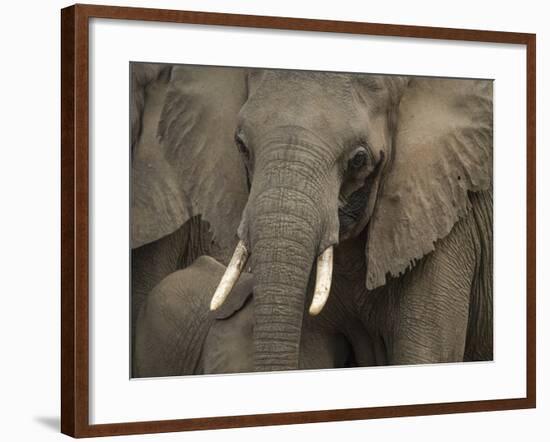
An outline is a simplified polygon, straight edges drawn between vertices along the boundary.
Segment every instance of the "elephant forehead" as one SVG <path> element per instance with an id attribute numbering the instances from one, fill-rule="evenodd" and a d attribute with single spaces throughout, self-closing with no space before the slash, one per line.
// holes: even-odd
<path id="1" fill-rule="evenodd" d="M 343 130 L 348 131 L 353 119 L 357 114 L 351 94 L 351 85 L 349 76 L 340 74 L 294 71 L 265 71 L 264 73 L 252 77 L 251 94 L 241 113 L 241 120 L 245 125 L 266 127 L 271 126 L 288 126 L 297 125 L 317 131 L 328 130 L 334 131 Z"/>
<path id="2" fill-rule="evenodd" d="M 342 74 L 296 71 L 272 70 L 264 72 L 261 76 L 252 77 L 252 97 L 259 100 L 297 106 L 301 104 L 324 103 L 330 103 L 335 106 L 343 106 L 349 102 L 350 92 L 350 80 L 349 76 Z"/>

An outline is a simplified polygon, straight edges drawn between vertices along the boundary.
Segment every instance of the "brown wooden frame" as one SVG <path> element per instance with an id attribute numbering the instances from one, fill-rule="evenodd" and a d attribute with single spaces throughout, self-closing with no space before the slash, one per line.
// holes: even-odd
<path id="1" fill-rule="evenodd" d="M 62 146 L 61 165 L 61 270 L 61 432 L 76 437 L 83 437 L 288 424 L 484 411 L 532 408 L 536 407 L 536 290 L 535 283 L 536 261 L 535 177 L 536 111 L 536 38 L 534 34 L 412 26 L 197 12 L 90 5 L 75 5 L 61 10 L 61 142 Z M 88 21 L 92 17 L 126 20 L 135 20 L 327 32 L 518 44 L 526 46 L 527 54 L 527 268 L 527 396 L 523 398 L 365 408 L 344 409 L 268 414 L 91 425 L 88 421 L 89 411 L 89 393 L 88 238 L 88 204 L 89 198 L 88 175 L 88 142 L 89 136 L 88 115 Z"/>

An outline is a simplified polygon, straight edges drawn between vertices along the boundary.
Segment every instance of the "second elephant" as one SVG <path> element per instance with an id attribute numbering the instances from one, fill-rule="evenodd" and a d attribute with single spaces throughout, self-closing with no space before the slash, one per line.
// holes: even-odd
<path id="1" fill-rule="evenodd" d="M 185 269 L 177 271 L 162 280 L 145 300 L 138 319 L 134 361 L 134 377 L 154 377 L 184 375 L 250 372 L 254 371 L 253 344 L 253 328 L 254 322 L 252 302 L 253 280 L 251 274 L 243 273 L 233 290 L 231 299 L 215 312 L 210 312 L 208 307 L 212 293 L 225 270 L 224 266 L 212 258 L 203 255 Z M 342 335 L 326 336 L 312 320 L 304 329 L 302 336 L 302 349 L 299 368 L 324 368 L 345 367 L 353 365 L 351 349 Z"/>

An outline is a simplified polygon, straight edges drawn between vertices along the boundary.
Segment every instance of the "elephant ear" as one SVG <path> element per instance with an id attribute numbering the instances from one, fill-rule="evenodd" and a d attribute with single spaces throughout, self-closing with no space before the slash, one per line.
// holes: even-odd
<path id="1" fill-rule="evenodd" d="M 132 247 L 138 247 L 166 235 L 177 229 L 189 217 L 189 213 L 182 199 L 183 196 L 179 190 L 174 172 L 164 156 L 158 134 L 158 126 L 169 86 L 169 75 L 164 78 L 159 78 L 157 70 L 148 63 L 136 63 L 132 65 L 131 76 L 132 80 L 131 107 L 132 173 L 131 198 L 132 202 L 131 219 Z M 162 195 L 167 204 L 159 205 L 158 195 Z"/>
<path id="2" fill-rule="evenodd" d="M 492 187 L 492 81 L 473 80 L 412 78 L 404 91 L 398 108 L 392 156 L 386 167 L 385 177 L 378 195 L 375 210 L 369 224 L 366 250 L 367 268 L 366 285 L 369 290 L 385 284 L 387 276 L 398 276 L 414 266 L 417 260 L 433 250 L 436 241 L 446 236 L 460 217 L 464 216 L 471 207 L 468 192 L 482 191 Z"/>
<path id="3" fill-rule="evenodd" d="M 142 128 L 145 106 L 146 94 L 150 98 L 156 88 L 155 85 L 165 84 L 169 78 L 171 70 L 171 66 L 163 64 L 132 62 L 130 71 L 131 77 L 131 105 L 130 109 L 131 139 L 131 147 L 133 153 L 142 133 Z"/>
<path id="4" fill-rule="evenodd" d="M 237 115 L 246 98 L 246 77 L 244 69 L 189 66 L 173 66 L 169 81 L 161 84 L 150 85 L 151 92 L 146 94 L 141 136 L 133 156 L 132 246 L 137 247 L 158 239 L 173 232 L 193 216 L 200 215 L 210 226 L 214 240 L 223 250 L 229 249 L 235 244 L 237 227 L 248 195 L 245 169 L 234 142 Z"/>

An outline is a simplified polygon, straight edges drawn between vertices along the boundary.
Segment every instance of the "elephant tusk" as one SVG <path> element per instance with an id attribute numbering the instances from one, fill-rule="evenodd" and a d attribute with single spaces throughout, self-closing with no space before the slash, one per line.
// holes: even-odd
<path id="1" fill-rule="evenodd" d="M 309 310 L 309 314 L 314 316 L 319 314 L 322 310 L 328 299 L 331 287 L 333 264 L 333 246 L 329 246 L 318 258 L 317 263 L 316 281 L 314 295 Z"/>
<path id="2" fill-rule="evenodd" d="M 222 305 L 236 283 L 248 259 L 248 252 L 243 241 L 241 239 L 238 243 L 228 266 L 212 298 L 210 305 L 210 310 L 213 311 L 217 309 Z"/>

